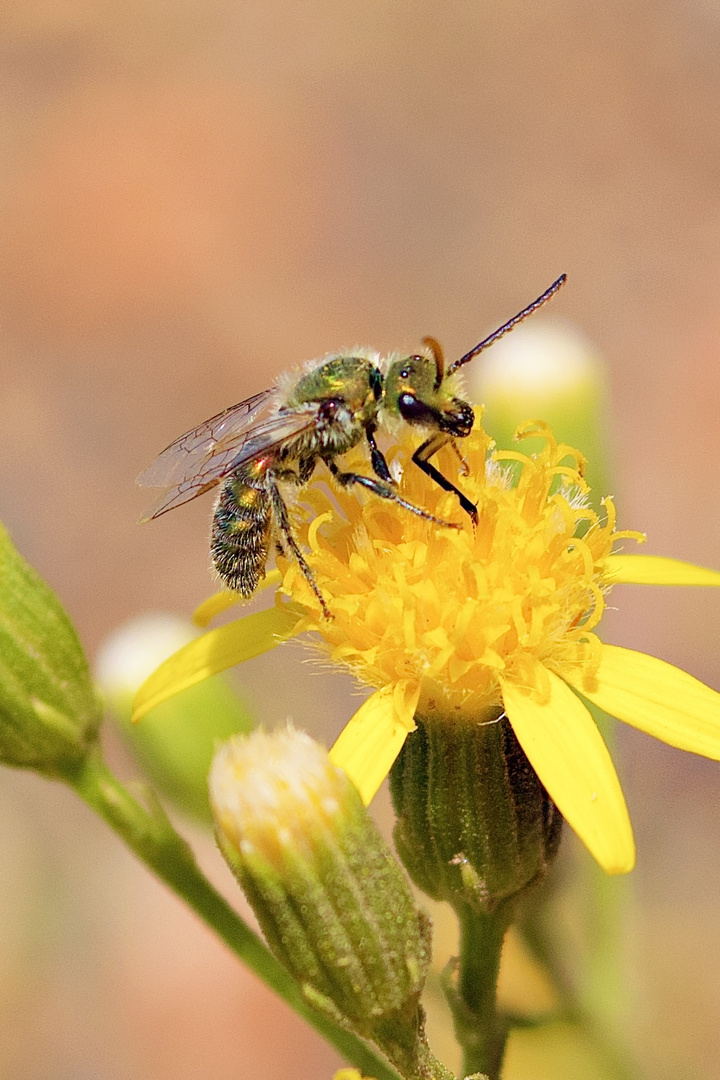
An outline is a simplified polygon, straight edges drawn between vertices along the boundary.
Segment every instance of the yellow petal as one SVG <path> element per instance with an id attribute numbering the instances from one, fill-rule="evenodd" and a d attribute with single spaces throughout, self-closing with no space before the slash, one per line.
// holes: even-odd
<path id="1" fill-rule="evenodd" d="M 241 600 L 240 594 L 229 590 L 222 590 L 215 593 L 202 602 L 194 611 L 192 615 L 192 620 L 195 625 L 204 629 L 212 620 L 216 616 L 224 612 Z"/>
<path id="2" fill-rule="evenodd" d="M 300 620 L 298 613 L 279 607 L 273 607 L 247 616 L 198 637 L 176 652 L 157 668 L 138 690 L 134 701 L 133 722 L 137 721 L 163 701 L 210 676 L 271 649 L 291 636 Z"/>
<path id="3" fill-rule="evenodd" d="M 503 680 L 503 700 L 506 712 L 520 744 L 544 786 L 564 817 L 605 870 L 611 874 L 628 872 L 634 866 L 635 852 L 632 830 L 622 790 L 610 756 L 596 725 L 587 708 L 566 684 L 552 672 L 545 672 L 550 684 L 547 700 L 539 700 L 535 694 Z"/>
<path id="4" fill-rule="evenodd" d="M 675 559 L 643 554 L 615 554 L 607 557 L 605 561 L 610 583 L 615 584 L 671 585 L 676 586 L 720 586 L 720 572 Z"/>
<path id="5" fill-rule="evenodd" d="M 652 656 L 620 647 L 603 644 L 600 663 L 595 679 L 585 681 L 569 679 L 583 695 L 608 713 L 678 748 L 720 761 L 720 694 L 679 668 Z"/>
<path id="6" fill-rule="evenodd" d="M 401 749 L 408 734 L 415 729 L 414 715 L 420 692 L 420 687 L 403 680 L 395 684 L 386 685 L 371 695 L 358 710 L 345 727 L 329 753 L 332 762 L 344 770 L 358 789 L 365 805 L 369 804 L 387 775 Z"/>
<path id="7" fill-rule="evenodd" d="M 199 627 L 203 628 L 209 624 L 216 615 L 220 614 L 242 600 L 240 594 L 231 590 L 224 589 L 209 597 L 196 608 L 192 617 L 193 622 Z M 277 586 L 283 578 L 278 569 L 269 572 L 261 582 L 258 588 L 258 592 L 265 588 Z"/>

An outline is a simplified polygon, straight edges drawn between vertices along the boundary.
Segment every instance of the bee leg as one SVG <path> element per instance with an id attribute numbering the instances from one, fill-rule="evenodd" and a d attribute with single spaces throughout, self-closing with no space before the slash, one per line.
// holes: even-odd
<path id="1" fill-rule="evenodd" d="M 317 457 L 309 457 L 298 460 L 297 469 L 273 467 L 273 473 L 274 477 L 286 483 L 298 486 L 302 486 L 309 482 L 315 467 L 317 461 Z"/>
<path id="2" fill-rule="evenodd" d="M 439 525 L 457 529 L 461 527 L 456 523 L 435 516 L 402 498 L 393 488 L 377 479 L 359 474 L 340 470 L 332 460 L 327 462 L 331 473 L 341 486 L 348 487 L 354 484 L 359 484 L 380 497 L 394 502 L 420 517 Z"/>
<path id="3" fill-rule="evenodd" d="M 287 508 L 277 485 L 273 481 L 268 480 L 268 488 L 276 521 L 281 533 L 283 541 L 288 547 L 317 598 L 322 609 L 324 617 L 330 621 L 332 617 L 313 573 L 304 556 L 293 534 Z"/>
<path id="4" fill-rule="evenodd" d="M 451 438 L 450 445 L 459 461 L 460 466 L 460 470 L 463 476 L 468 476 L 470 472 L 470 468 L 468 462 L 463 456 L 455 440 Z"/>
<path id="5" fill-rule="evenodd" d="M 458 497 L 461 507 L 469 515 L 474 527 L 479 523 L 477 507 L 449 480 L 434 466 L 427 460 L 433 455 L 444 445 L 450 442 L 454 445 L 450 437 L 442 433 L 439 433 L 431 436 L 414 451 L 412 458 L 414 463 L 445 491 L 454 493 Z"/>
<path id="6" fill-rule="evenodd" d="M 370 450 L 371 462 L 373 469 L 378 477 L 382 480 L 392 484 L 394 483 L 386 459 L 376 444 L 375 435 L 375 426 L 368 426 L 366 430 L 366 435 Z"/>
<path id="7" fill-rule="evenodd" d="M 299 463 L 298 472 L 299 484 L 303 485 L 309 482 L 316 465 L 317 459 L 314 455 L 310 457 L 302 458 Z"/>

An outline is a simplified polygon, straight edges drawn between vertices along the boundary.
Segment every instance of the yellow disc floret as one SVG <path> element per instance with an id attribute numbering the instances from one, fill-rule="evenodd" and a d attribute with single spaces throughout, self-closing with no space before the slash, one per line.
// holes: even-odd
<path id="1" fill-rule="evenodd" d="M 636 534 L 616 533 L 613 502 L 606 498 L 602 520 L 589 504 L 581 454 L 557 441 L 545 424 L 531 423 L 518 430 L 517 439 L 542 436 L 545 447 L 532 457 L 513 451 L 493 452 L 491 442 L 478 421 L 472 434 L 461 443 L 468 470 L 458 477 L 458 458 L 448 446 L 434 459 L 443 473 L 457 483 L 479 509 L 477 529 L 465 518 L 455 495 L 443 491 L 409 460 L 416 441 L 411 437 L 389 455 L 400 477 L 398 490 L 405 499 L 461 528 L 440 527 L 377 497 L 348 494 L 317 484 L 306 493 L 313 515 L 298 514 L 296 526 L 300 540 L 312 551 L 309 561 L 333 617 L 330 621 L 317 612 L 305 580 L 293 563 L 286 566 L 283 589 L 309 610 L 302 628 L 319 631 L 334 660 L 350 668 L 364 683 L 378 687 L 404 679 L 422 686 L 420 711 L 439 709 L 445 714 L 472 715 L 501 705 L 500 676 L 522 685 L 537 677 L 538 662 L 559 674 L 579 664 L 592 671 L 599 644 L 593 633 L 604 609 L 604 563 L 618 537 Z"/>

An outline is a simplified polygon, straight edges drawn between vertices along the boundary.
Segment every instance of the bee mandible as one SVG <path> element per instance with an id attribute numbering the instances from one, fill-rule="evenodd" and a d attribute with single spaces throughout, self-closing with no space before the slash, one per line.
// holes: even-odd
<path id="1" fill-rule="evenodd" d="M 454 493 L 475 526 L 478 521 L 477 507 L 429 461 L 443 445 L 450 444 L 465 465 L 455 440 L 469 436 L 475 418 L 471 404 L 454 395 L 454 373 L 548 301 L 567 280 L 563 274 L 538 298 L 446 369 L 441 346 L 432 338 L 423 339 L 426 353 L 383 359 L 371 350 L 357 350 L 354 355 L 333 355 L 309 365 L 300 375 L 281 376 L 274 386 L 228 408 L 173 441 L 138 478 L 139 485 L 166 489 L 140 521 L 151 520 L 221 484 L 214 510 L 211 533 L 211 554 L 215 569 L 225 586 L 249 600 L 263 578 L 273 539 L 281 552 L 295 559 L 316 596 L 326 618 L 332 617 L 311 569 L 295 537 L 280 485 L 302 486 L 308 482 L 320 460 L 342 488 L 357 485 L 434 524 L 459 529 L 459 524 L 439 518 L 403 498 L 398 492 L 386 460 L 376 441 L 376 431 L 402 423 L 416 427 L 425 437 L 411 458 L 443 490 Z M 365 440 L 374 476 L 342 469 L 335 460 Z"/>

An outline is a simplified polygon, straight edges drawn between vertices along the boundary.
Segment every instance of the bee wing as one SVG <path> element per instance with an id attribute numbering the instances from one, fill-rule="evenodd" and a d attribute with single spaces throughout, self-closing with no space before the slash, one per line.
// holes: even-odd
<path id="1" fill-rule="evenodd" d="M 191 478 L 213 457 L 216 449 L 239 444 L 252 426 L 259 411 L 272 400 L 274 390 L 265 390 L 217 414 L 179 437 L 163 450 L 149 467 L 138 475 L 137 484 L 148 487 L 168 487 Z"/>
<path id="2" fill-rule="evenodd" d="M 244 402 L 213 418 L 171 444 L 137 480 L 144 486 L 165 486 L 166 490 L 157 501 L 141 518 L 143 522 L 155 518 L 211 489 L 225 476 L 242 465 L 280 446 L 290 438 L 314 426 L 317 418 L 317 408 L 299 412 L 280 412 L 259 423 L 249 424 L 247 415 L 240 418 L 223 431 L 220 439 L 216 440 L 209 434 L 214 421 L 222 422 L 225 417 L 249 403 Z M 178 454 L 185 454 L 182 464 L 178 464 Z M 188 440 L 189 448 L 183 449 L 183 443 Z M 264 399 L 266 395 L 255 395 Z M 203 435 L 197 435 L 204 428 Z"/>

